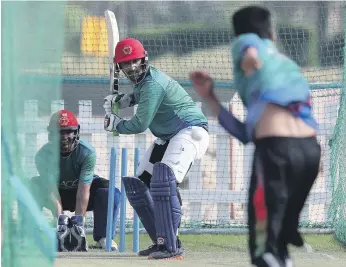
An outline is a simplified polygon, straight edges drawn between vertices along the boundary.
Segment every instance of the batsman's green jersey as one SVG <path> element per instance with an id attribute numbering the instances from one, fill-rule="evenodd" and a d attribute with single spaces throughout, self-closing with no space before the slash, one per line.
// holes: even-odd
<path id="1" fill-rule="evenodd" d="M 163 140 L 169 140 L 182 129 L 193 126 L 199 126 L 207 128 L 208 123 L 206 118 L 200 109 L 185 90 L 178 82 L 152 66 L 150 66 L 147 74 L 143 81 L 135 85 L 134 92 L 135 100 L 138 105 L 136 113 L 132 119 L 121 121 L 117 126 L 117 131 L 121 134 L 137 134 L 143 132 L 149 128 L 153 135 Z"/>

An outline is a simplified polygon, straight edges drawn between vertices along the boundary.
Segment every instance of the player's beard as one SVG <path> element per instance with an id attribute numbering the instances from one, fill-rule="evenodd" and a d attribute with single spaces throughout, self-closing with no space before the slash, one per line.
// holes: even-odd
<path id="1" fill-rule="evenodd" d="M 76 137 L 74 133 L 70 133 L 72 134 L 66 134 L 61 136 L 60 143 L 60 152 L 62 156 L 67 156 L 71 153 L 72 153 L 75 148 L 76 148 L 77 142 Z"/>
<path id="2" fill-rule="evenodd" d="M 144 75 L 145 75 L 145 68 L 142 63 L 138 64 L 132 64 L 132 66 L 122 70 L 127 78 L 133 83 L 136 84 L 139 82 L 140 82 L 140 78 Z"/>
<path id="3" fill-rule="evenodd" d="M 126 75 L 131 82 L 136 83 L 137 83 L 137 81 L 140 77 L 142 73 L 140 72 L 138 73 L 134 71 L 130 71 L 132 72 L 127 72 Z"/>

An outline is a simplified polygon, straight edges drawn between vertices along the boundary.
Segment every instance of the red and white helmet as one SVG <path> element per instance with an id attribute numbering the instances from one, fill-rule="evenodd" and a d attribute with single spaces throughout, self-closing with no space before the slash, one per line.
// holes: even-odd
<path id="1" fill-rule="evenodd" d="M 54 133 L 60 133 L 60 150 L 61 154 L 66 155 L 70 155 L 77 146 L 79 142 L 80 130 L 80 126 L 76 117 L 75 114 L 70 111 L 66 110 L 61 110 L 51 115 L 49 124 L 47 128 L 49 135 L 49 141 L 53 141 Z"/>
<path id="2" fill-rule="evenodd" d="M 78 121 L 75 115 L 75 114 L 70 111 L 66 110 L 60 110 L 52 115 L 49 123 L 48 130 L 58 129 L 63 130 L 78 130 L 79 126 Z"/>
<path id="3" fill-rule="evenodd" d="M 125 38 L 118 43 L 115 49 L 115 53 L 114 62 L 118 71 L 122 70 L 126 77 L 136 84 L 140 82 L 144 79 L 149 68 L 147 52 L 145 50 L 141 42 L 133 38 Z"/>
<path id="4" fill-rule="evenodd" d="M 117 43 L 115 50 L 115 52 L 114 63 L 118 64 L 123 62 L 144 58 L 148 55 L 144 48 L 141 42 L 133 38 L 125 38 Z"/>

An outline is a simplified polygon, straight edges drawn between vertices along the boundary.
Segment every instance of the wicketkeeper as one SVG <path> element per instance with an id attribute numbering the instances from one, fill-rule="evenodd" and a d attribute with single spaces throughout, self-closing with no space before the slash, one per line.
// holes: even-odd
<path id="1" fill-rule="evenodd" d="M 84 228 L 86 211 L 93 211 L 94 217 L 94 228 L 93 235 L 97 247 L 105 249 L 108 199 L 108 180 L 100 177 L 94 174 L 94 170 L 96 162 L 96 152 L 94 148 L 84 140 L 80 140 L 80 126 L 75 115 L 71 112 L 67 110 L 62 110 L 52 115 L 48 128 L 49 138 L 49 142 L 42 147 L 37 153 L 35 157 L 35 161 L 39 176 L 31 178 L 34 192 L 44 196 L 41 203 L 38 203 L 40 207 L 56 211 L 57 222 L 58 251 L 88 251 L 88 244 Z M 114 215 L 112 229 L 114 238 L 116 225 L 117 211 L 117 207 L 120 201 L 120 192 L 116 187 L 111 193 L 115 195 Z M 51 162 L 51 160 L 57 158 L 53 156 L 60 147 L 60 153 L 59 162 Z M 75 215 L 70 218 L 62 213 L 65 211 L 75 212 Z M 116 243 L 112 240 L 112 251 L 117 249 Z M 55 179 L 57 173 L 59 180 L 57 185 Z M 58 169 L 50 169 L 54 166 Z"/>

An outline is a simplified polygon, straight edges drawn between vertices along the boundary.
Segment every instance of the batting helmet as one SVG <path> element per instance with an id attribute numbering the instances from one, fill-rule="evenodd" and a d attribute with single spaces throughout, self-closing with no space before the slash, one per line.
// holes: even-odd
<path id="1" fill-rule="evenodd" d="M 78 130 L 79 125 L 76 117 L 75 114 L 70 111 L 66 110 L 60 110 L 52 115 L 48 126 L 48 130 L 54 129 L 67 130 Z"/>
<path id="2" fill-rule="evenodd" d="M 47 128 L 49 135 L 49 141 L 53 142 L 54 138 L 54 132 L 60 132 L 60 152 L 63 156 L 67 156 L 71 154 L 74 149 L 76 148 L 79 143 L 80 127 L 77 119 L 74 113 L 70 111 L 66 110 L 60 110 L 52 115 L 49 124 Z"/>
<path id="3" fill-rule="evenodd" d="M 115 52 L 114 63 L 117 63 L 116 64 L 129 61 L 146 57 L 146 52 L 141 42 L 133 38 L 126 38 L 122 40 L 116 45 Z"/>

